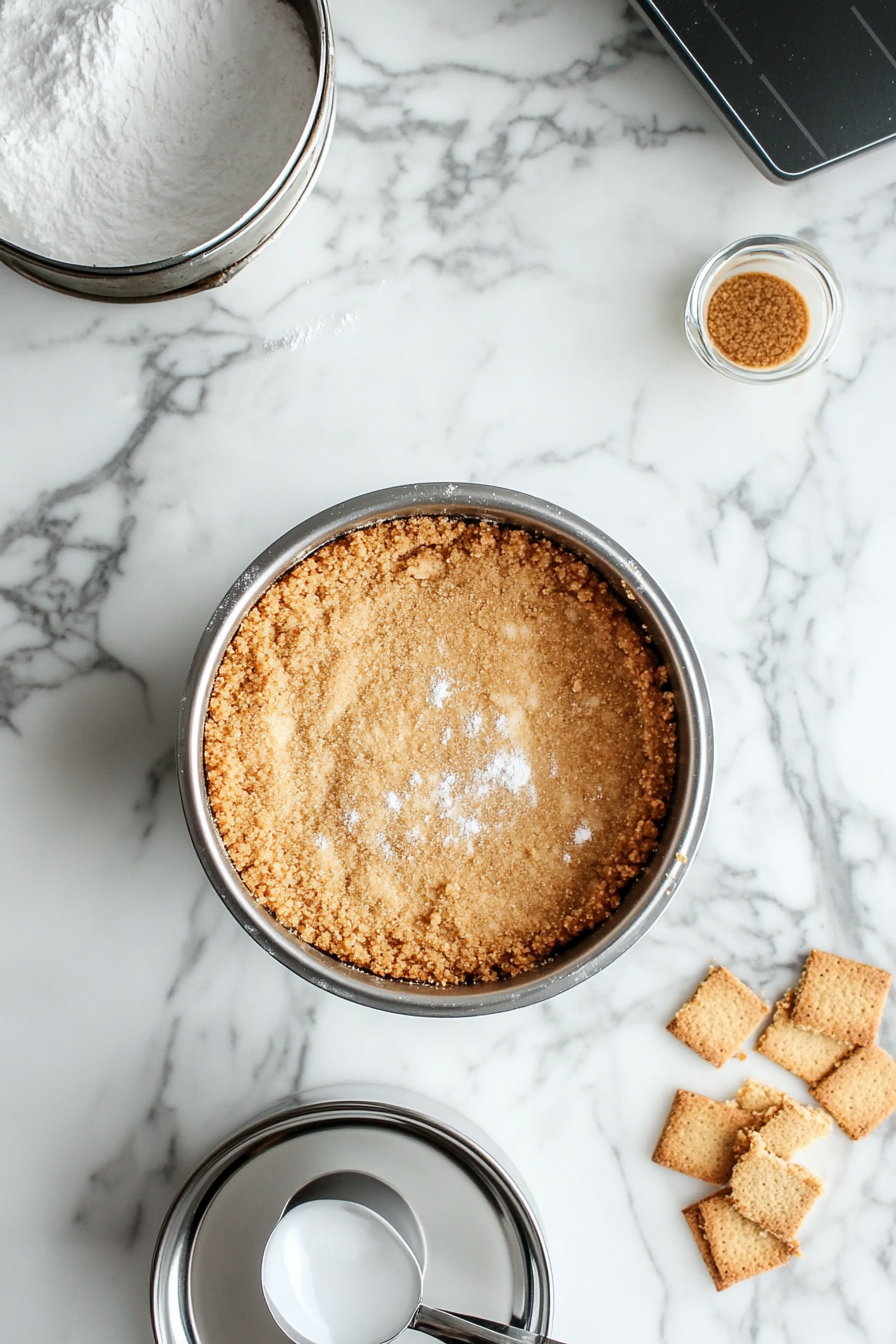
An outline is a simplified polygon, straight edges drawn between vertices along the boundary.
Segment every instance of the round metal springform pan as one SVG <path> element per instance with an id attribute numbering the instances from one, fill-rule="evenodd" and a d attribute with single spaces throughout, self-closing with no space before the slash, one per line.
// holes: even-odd
<path id="1" fill-rule="evenodd" d="M 211 883 L 240 925 L 268 952 L 309 982 L 357 1003 L 401 1013 L 428 1016 L 466 1016 L 503 1011 L 544 1000 L 587 979 L 617 959 L 645 933 L 667 907 L 694 859 L 708 813 L 713 771 L 713 731 L 708 690 L 697 654 L 679 617 L 659 586 L 620 545 L 583 519 L 535 497 L 498 487 L 455 483 L 428 483 L 400 486 L 364 495 L 333 507 L 300 524 L 271 545 L 242 574 L 218 606 L 199 642 L 182 698 L 177 745 L 177 771 L 184 813 L 194 847 Z M 443 515 L 517 526 L 555 542 L 581 557 L 606 580 L 652 641 L 669 674 L 677 716 L 678 762 L 671 800 L 654 855 L 624 895 L 620 906 L 609 919 L 565 946 L 537 968 L 503 981 L 445 987 L 376 976 L 315 948 L 282 925 L 256 901 L 233 866 L 217 830 L 208 799 L 204 767 L 204 729 L 208 703 L 221 660 L 244 616 L 275 581 L 321 546 L 349 532 L 392 518 Z"/>

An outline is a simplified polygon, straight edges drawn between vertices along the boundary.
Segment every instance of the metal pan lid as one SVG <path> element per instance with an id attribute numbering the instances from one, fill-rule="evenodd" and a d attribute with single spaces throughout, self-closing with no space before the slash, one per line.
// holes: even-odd
<path id="1" fill-rule="evenodd" d="M 156 1344 L 283 1344 L 284 1337 L 265 1304 L 261 1288 L 261 1257 L 268 1237 L 291 1196 L 309 1180 L 332 1170 L 361 1169 L 388 1181 L 404 1195 L 421 1221 L 428 1248 L 424 1298 L 433 1305 L 518 1326 L 544 1335 L 551 1328 L 551 1274 L 544 1238 L 530 1200 L 503 1153 L 466 1121 L 437 1104 L 396 1089 L 366 1088 L 314 1092 L 267 1113 L 220 1145 L 195 1170 L 173 1202 L 159 1234 L 151 1272 L 151 1316 Z"/>

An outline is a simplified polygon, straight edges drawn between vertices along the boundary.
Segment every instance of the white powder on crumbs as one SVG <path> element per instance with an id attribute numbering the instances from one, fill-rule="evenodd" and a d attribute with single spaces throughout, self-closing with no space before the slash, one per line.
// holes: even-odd
<path id="1" fill-rule="evenodd" d="M 437 708 L 442 708 L 451 694 L 452 680 L 441 672 L 435 675 L 431 682 L 428 698 L 428 703 Z"/>
<path id="2" fill-rule="evenodd" d="M 382 791 L 372 805 L 349 806 L 341 810 L 342 837 L 364 848 L 371 848 L 390 863 L 416 859 L 421 842 L 452 846 L 460 843 L 472 854 L 476 843 L 515 825 L 526 809 L 537 809 L 538 797 L 531 763 L 526 753 L 513 738 L 510 718 L 487 707 L 462 707 L 470 692 L 441 667 L 430 676 L 425 692 L 427 732 L 431 731 L 434 717 L 442 718 L 448 701 L 455 696 L 462 732 L 455 733 L 446 725 L 434 740 L 427 736 L 428 756 L 400 782 Z M 591 834 L 584 821 L 575 832 L 574 844 L 582 844 Z M 319 849 L 327 848 L 330 842 L 320 831 L 312 838 Z M 564 853 L 564 862 L 571 863 L 570 854 Z"/>
<path id="3" fill-rule="evenodd" d="M 0 0 L 0 237 L 61 261 L 112 266 L 159 261 L 199 246 L 231 228 L 273 184 L 289 158 L 312 107 L 317 75 L 308 37 L 295 9 L 281 0 L 87 0 Z"/>
<path id="4" fill-rule="evenodd" d="M 467 741 L 453 767 L 444 768 L 445 760 L 438 757 L 429 763 L 426 780 L 417 769 L 410 774 L 407 787 L 401 791 L 393 789 L 383 795 L 390 831 L 378 830 L 373 837 L 373 845 L 387 859 L 397 858 L 413 849 L 422 836 L 419 825 L 396 824 L 406 805 L 422 814 L 422 823 L 446 846 L 462 842 L 471 846 L 476 837 L 514 823 L 513 806 L 522 803 L 534 808 L 538 801 L 528 757 L 519 747 L 496 746 L 494 735 L 509 736 L 506 716 L 496 715 L 493 729 L 487 728 L 485 713 L 477 709 L 462 716 L 466 739 L 477 736 L 479 749 L 470 760 L 472 745 Z M 431 680 L 427 702 L 433 709 L 442 710 L 456 683 L 441 670 Z M 449 727 L 440 734 L 440 744 L 446 747 L 453 738 Z"/>

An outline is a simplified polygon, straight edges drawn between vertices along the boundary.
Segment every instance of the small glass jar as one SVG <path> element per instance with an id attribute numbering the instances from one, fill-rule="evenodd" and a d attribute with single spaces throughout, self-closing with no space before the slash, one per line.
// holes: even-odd
<path id="1" fill-rule="evenodd" d="M 842 289 L 831 264 L 821 252 L 798 238 L 775 235 L 756 235 L 734 242 L 711 257 L 697 274 L 688 297 L 685 314 L 685 331 L 693 350 L 709 367 L 733 379 L 754 384 L 776 382 L 799 374 L 828 357 L 840 333 L 843 311 Z M 789 282 L 801 295 L 808 309 L 809 327 L 806 339 L 791 358 L 772 366 L 750 366 L 730 360 L 712 340 L 707 329 L 707 314 L 710 300 L 725 280 L 748 272 L 761 272 Z"/>

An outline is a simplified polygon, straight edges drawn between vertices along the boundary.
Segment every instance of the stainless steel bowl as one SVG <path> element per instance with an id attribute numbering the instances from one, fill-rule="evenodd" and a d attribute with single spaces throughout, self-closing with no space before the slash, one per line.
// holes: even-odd
<path id="1" fill-rule="evenodd" d="M 312 189 L 323 164 L 333 133 L 336 94 L 333 35 L 327 0 L 290 0 L 307 29 L 319 76 L 311 111 L 304 127 L 298 128 L 296 145 L 274 184 L 230 230 L 179 256 L 134 266 L 89 266 L 53 260 L 0 238 L 0 261 L 27 278 L 67 294 L 115 302 L 142 302 L 176 297 L 219 286 L 234 276 L 270 241 Z"/>
<path id="2" fill-rule="evenodd" d="M 233 915 L 257 942 L 285 965 L 314 984 L 352 1001 L 386 1010 L 424 1016 L 467 1016 L 502 1011 L 543 1000 L 587 979 L 619 957 L 652 925 L 669 903 L 693 861 L 708 813 L 713 769 L 713 737 L 709 696 L 699 660 L 687 633 L 663 591 L 620 546 L 588 522 L 550 503 L 507 489 L 471 484 L 427 483 L 397 487 L 361 496 L 322 512 L 282 536 L 247 568 L 217 607 L 198 645 L 182 699 L 177 744 L 178 780 L 189 833 L 208 878 Z M 346 533 L 388 519 L 425 515 L 447 515 L 514 525 L 550 539 L 576 553 L 602 575 L 648 633 L 669 672 L 677 712 L 678 764 L 671 802 L 654 856 L 627 892 L 618 910 L 605 922 L 563 948 L 538 968 L 505 981 L 442 988 L 379 977 L 337 960 L 287 930 L 255 901 L 231 862 L 217 830 L 207 796 L 203 756 L 204 728 L 208 703 L 222 657 L 244 616 L 281 575 L 326 543 Z"/>

